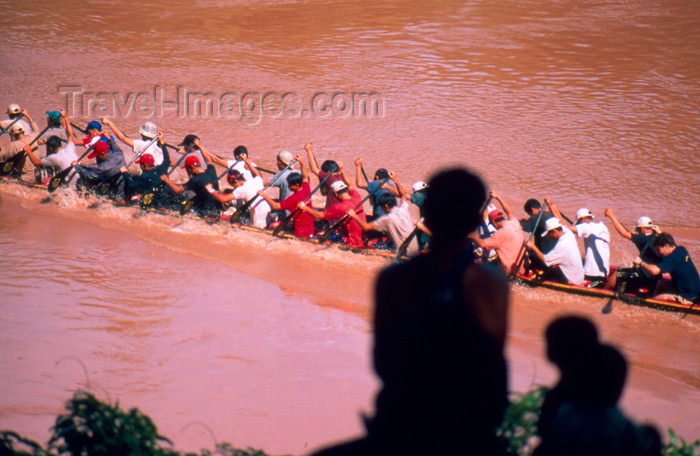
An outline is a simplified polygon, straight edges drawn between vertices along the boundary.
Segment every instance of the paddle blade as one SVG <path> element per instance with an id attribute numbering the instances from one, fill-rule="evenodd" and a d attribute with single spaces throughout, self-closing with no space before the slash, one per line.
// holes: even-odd
<path id="1" fill-rule="evenodd" d="M 148 192 L 144 193 L 139 200 L 139 205 L 142 209 L 146 209 L 152 206 L 155 200 L 155 194 L 152 190 Z"/>
<path id="2" fill-rule="evenodd" d="M 232 214 L 230 218 L 230 224 L 232 224 L 236 223 L 243 213 L 244 212 L 243 207 L 241 207 Z"/>
<path id="3" fill-rule="evenodd" d="M 183 216 L 191 210 L 195 203 L 194 200 L 190 199 L 191 200 L 184 201 L 181 206 L 180 209 L 180 215 Z"/>
<path id="4" fill-rule="evenodd" d="M 101 196 L 105 196 L 110 192 L 111 188 L 111 183 L 109 182 L 104 182 L 100 184 L 99 184 L 96 190 L 96 193 Z"/>
<path id="5" fill-rule="evenodd" d="M 57 188 L 63 184 L 65 177 L 66 176 L 59 175 L 55 175 L 50 181 L 48 185 L 48 189 L 49 193 L 53 193 Z"/>
<path id="6" fill-rule="evenodd" d="M 6 175 L 10 173 L 14 167 L 15 163 L 12 159 L 7 161 L 3 162 L 2 169 L 1 167 L 0 172 L 4 175 Z"/>

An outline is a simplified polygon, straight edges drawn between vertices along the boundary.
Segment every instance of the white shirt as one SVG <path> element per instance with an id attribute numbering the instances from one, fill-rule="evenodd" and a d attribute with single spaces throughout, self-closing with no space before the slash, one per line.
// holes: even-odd
<path id="1" fill-rule="evenodd" d="M 378 230 L 388 232 L 389 235 L 397 249 L 399 248 L 404 241 L 414 230 L 414 226 L 410 210 L 408 201 L 402 199 L 400 204 L 391 209 L 389 213 L 380 217 L 373 222 L 374 228 Z M 418 253 L 418 245 L 416 237 L 410 242 L 407 250 L 407 254 L 412 255 Z"/>
<path id="2" fill-rule="evenodd" d="M 581 223 L 576 226 L 578 237 L 583 238 L 586 251 L 584 266 L 584 273 L 589 276 L 596 277 L 606 277 L 609 270 L 609 259 L 610 255 L 609 246 L 610 237 L 608 229 L 603 222 L 592 222 L 588 223 Z"/>
<path id="3" fill-rule="evenodd" d="M 244 203 L 256 196 L 258 191 L 264 188 L 262 177 L 255 177 L 250 180 L 246 180 L 244 184 L 234 189 L 233 196 Z M 267 225 L 267 216 L 271 209 L 269 205 L 265 199 L 259 196 L 250 208 L 250 214 L 253 221 L 253 225 L 259 228 L 265 228 Z"/>
<path id="4" fill-rule="evenodd" d="M 158 145 L 157 138 L 145 151 L 144 153 L 148 153 L 152 155 L 154 159 L 154 165 L 157 166 L 163 163 L 163 153 L 161 149 Z M 134 154 L 137 155 L 152 141 L 148 140 L 135 139 L 133 140 L 134 144 L 133 149 Z"/>
<path id="5" fill-rule="evenodd" d="M 250 171 L 245 167 L 245 163 L 242 159 L 236 163 L 236 160 L 227 160 L 227 163 L 229 170 L 235 162 L 236 164 L 233 169 L 241 173 L 247 182 L 253 180 L 254 177 Z M 253 163 L 251 164 L 254 166 L 256 165 Z"/>
<path id="6" fill-rule="evenodd" d="M 70 167 L 72 163 L 78 159 L 76 152 L 76 145 L 72 142 L 68 142 L 64 147 L 60 149 L 55 153 L 41 159 L 42 165 L 54 168 L 58 172 L 62 171 Z M 77 177 L 77 173 L 74 172 L 71 177 L 69 182 L 75 181 Z"/>
<path id="7" fill-rule="evenodd" d="M 583 267 L 576 239 L 572 232 L 564 226 L 563 228 L 564 232 L 550 252 L 544 255 L 544 259 L 547 266 L 558 265 L 564 275 L 570 283 L 581 286 L 584 281 L 584 274 Z"/>

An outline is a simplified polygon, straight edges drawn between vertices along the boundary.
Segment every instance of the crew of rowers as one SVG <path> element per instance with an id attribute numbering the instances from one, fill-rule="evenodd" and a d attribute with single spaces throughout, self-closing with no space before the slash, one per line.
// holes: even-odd
<path id="1" fill-rule="evenodd" d="M 420 221 L 414 222 L 411 204 L 420 212 L 427 187 L 424 182 L 415 182 L 410 191 L 398 182 L 395 173 L 379 168 L 370 181 L 365 174 L 361 156 L 355 160 L 355 180 L 349 177 L 341 161 L 326 160 L 319 166 L 311 143 L 305 143 L 308 170 L 301 155 L 283 151 L 276 156 L 277 172 L 267 179 L 250 159 L 245 145 L 234 149 L 234 160 L 227 160 L 210 152 L 197 135 L 187 135 L 177 147 L 180 159 L 173 165 L 164 136 L 153 122 L 146 122 L 139 130 L 140 138 L 127 138 L 109 118 L 89 122 L 85 130 L 85 138 L 78 142 L 65 111 L 47 111 L 47 127 L 39 134 L 37 125 L 26 110 L 13 103 L 8 109 L 9 118 L 1 122 L 2 134 L 9 131 L 12 141 L 0 151 L 0 161 L 12 164 L 12 170 L 19 179 L 35 183 L 46 183 L 50 176 L 73 167 L 75 172 L 68 182 L 88 189 L 108 182 L 112 196 L 127 202 L 136 201 L 145 193 L 157 191 L 154 202 L 161 206 L 189 204 L 199 215 L 226 218 L 244 208 L 251 223 L 258 228 L 275 227 L 281 223 L 298 237 L 311 238 L 332 227 L 339 232 L 331 237 L 353 248 L 400 248 L 400 254 L 414 255 L 429 246 L 430 232 Z M 609 229 L 586 208 L 578 209 L 575 221 L 569 220 L 547 196 L 544 207 L 533 198 L 523 205 L 528 218 L 518 220 L 506 202 L 492 191 L 485 210 L 483 228 L 469 236 L 477 249 L 492 255 L 507 274 L 535 274 L 542 279 L 580 286 L 605 288 L 685 303 L 695 303 L 700 296 L 700 278 L 686 248 L 676 245 L 672 235 L 661 231 L 646 215 L 639 218 L 633 231 L 627 229 L 609 208 L 604 211 L 619 234 L 633 242 L 640 252 L 632 267 L 610 272 Z M 138 169 L 130 169 L 115 138 L 132 148 Z M 86 148 L 88 159 L 95 158 L 95 166 L 80 165 L 75 145 Z M 183 164 L 188 180 L 177 184 L 169 175 Z M 318 188 L 325 197 L 323 207 L 312 207 L 311 197 Z M 371 215 L 365 214 L 359 188 L 366 191 L 372 207 Z M 575 236 L 583 239 L 586 253 L 582 259 Z M 311 191 L 309 171 L 317 177 L 319 185 Z M 231 188 L 221 191 L 219 181 L 224 175 Z M 37 146 L 46 144 L 45 157 L 37 155 Z M 267 188 L 277 187 L 277 197 L 267 194 Z M 671 282 L 659 280 L 664 272 L 670 275 Z M 214 164 L 226 171 L 218 176 Z"/>

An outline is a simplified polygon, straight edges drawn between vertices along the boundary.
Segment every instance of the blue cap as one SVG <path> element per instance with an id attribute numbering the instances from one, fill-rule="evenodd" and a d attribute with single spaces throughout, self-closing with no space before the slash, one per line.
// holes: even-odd
<path id="1" fill-rule="evenodd" d="M 86 127 L 86 130 L 97 129 L 95 130 L 100 130 L 102 129 L 102 125 L 97 121 L 90 121 Z"/>

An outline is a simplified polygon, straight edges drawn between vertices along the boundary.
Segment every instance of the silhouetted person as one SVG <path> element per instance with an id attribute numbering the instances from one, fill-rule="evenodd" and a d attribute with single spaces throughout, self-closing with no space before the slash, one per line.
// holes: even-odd
<path id="1" fill-rule="evenodd" d="M 555 404 L 551 404 L 550 413 L 540 445 L 535 451 L 535 456 L 645 456 L 660 455 L 660 437 L 657 430 L 651 426 L 639 427 L 626 417 L 617 406 L 623 391 L 627 375 L 627 362 L 619 350 L 610 345 L 597 343 L 597 335 L 591 323 L 577 317 L 566 317 L 565 321 L 557 320 L 547 330 L 548 345 L 552 341 L 568 345 L 562 349 L 548 346 L 548 356 L 562 368 L 562 378 L 556 388 L 562 388 Z M 550 330 L 554 326 L 554 337 L 550 339 Z M 571 330 L 571 338 L 566 336 L 566 329 Z M 557 356 L 567 356 L 567 361 L 562 364 L 563 359 Z M 548 394 L 547 399 L 552 399 Z"/>
<path id="2" fill-rule="evenodd" d="M 375 415 L 367 420 L 367 437 L 322 451 L 316 455 L 506 455 L 494 432 L 501 422 L 507 402 L 507 371 L 503 351 L 507 328 L 508 288 L 502 273 L 495 266 L 475 264 L 467 236 L 479 223 L 479 210 L 485 199 L 485 190 L 480 178 L 463 169 L 449 169 L 431 178 L 424 207 L 426 224 L 433 236 L 430 253 L 387 268 L 380 273 L 375 287 L 375 316 L 374 367 L 383 384 L 377 398 Z"/>
<path id="3" fill-rule="evenodd" d="M 557 319 L 550 323 L 545 332 L 547 357 L 560 371 L 559 381 L 546 395 L 541 409 L 541 413 L 538 423 L 538 433 L 544 441 L 547 437 L 552 419 L 559 406 L 564 402 L 569 401 L 580 387 L 576 384 L 582 380 L 582 370 L 586 370 L 585 360 L 587 355 L 599 344 L 597 330 L 591 321 L 585 318 L 576 316 L 565 316 Z"/>

